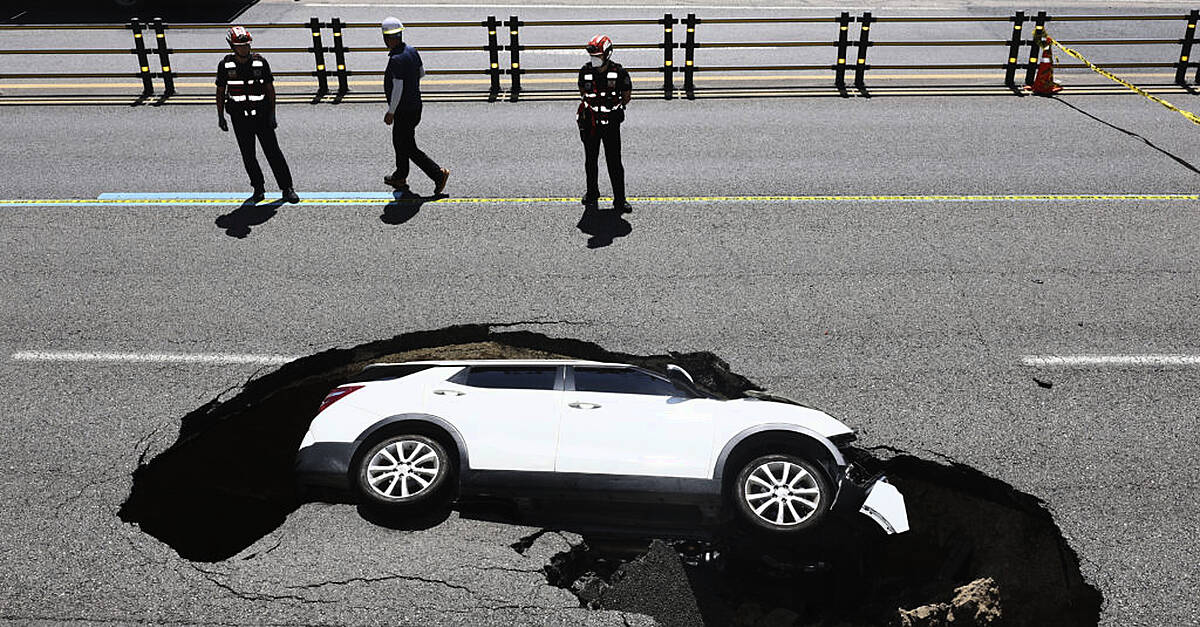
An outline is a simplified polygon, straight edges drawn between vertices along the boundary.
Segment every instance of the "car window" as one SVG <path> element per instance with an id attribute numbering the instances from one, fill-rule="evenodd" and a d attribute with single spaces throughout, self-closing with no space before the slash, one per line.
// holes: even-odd
<path id="1" fill-rule="evenodd" d="M 557 367 L 472 367 L 451 379 L 453 382 L 472 387 L 537 390 L 554 390 L 557 371 Z"/>
<path id="2" fill-rule="evenodd" d="M 665 379 L 632 369 L 576 367 L 574 371 L 575 390 L 589 392 L 605 392 L 662 396 L 689 397 L 693 396 L 690 392 Z"/>

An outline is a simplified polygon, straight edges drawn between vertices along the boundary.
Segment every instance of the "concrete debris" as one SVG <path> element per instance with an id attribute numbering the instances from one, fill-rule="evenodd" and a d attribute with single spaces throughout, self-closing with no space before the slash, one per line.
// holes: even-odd
<path id="1" fill-rule="evenodd" d="M 982 578 L 956 589 L 953 599 L 948 603 L 940 603 L 921 606 L 911 610 L 900 609 L 893 624 L 897 627 L 988 627 L 999 624 L 1002 617 L 999 588 L 991 578 Z"/>
<path id="2" fill-rule="evenodd" d="M 609 586 L 600 594 L 600 608 L 626 611 L 648 615 L 656 619 L 663 627 L 702 625 L 704 621 L 678 553 L 672 548 L 660 540 L 654 540 L 646 554 L 621 566 L 613 576 Z"/>

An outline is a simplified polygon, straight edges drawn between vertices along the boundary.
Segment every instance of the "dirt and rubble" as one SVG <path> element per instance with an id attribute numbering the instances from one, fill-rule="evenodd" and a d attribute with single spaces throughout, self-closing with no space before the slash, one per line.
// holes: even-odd
<path id="1" fill-rule="evenodd" d="M 686 538 L 669 532 L 628 530 L 617 540 L 589 533 L 588 525 L 579 525 L 580 541 L 545 565 L 547 583 L 573 591 L 583 607 L 647 614 L 663 625 L 902 625 L 906 627 L 953 625 L 1096 625 L 1103 598 L 1080 574 L 1078 559 L 1040 500 L 962 464 L 931 461 L 887 447 L 851 449 L 848 458 L 885 474 L 905 494 L 912 531 L 888 538 L 866 519 L 830 522 L 815 540 L 767 544 L 733 530 Z M 403 335 L 350 348 L 327 351 L 288 364 L 206 404 L 183 417 L 177 442 L 135 470 L 131 492 L 118 515 L 195 562 L 227 560 L 279 526 L 300 503 L 292 473 L 293 456 L 324 394 L 371 363 L 432 359 L 564 357 L 639 364 L 659 368 L 670 362 L 683 366 L 703 385 L 730 397 L 761 389 L 710 353 L 672 353 L 646 356 L 612 352 L 594 344 L 494 326 L 468 325 Z M 579 521 L 541 521 L 517 509 L 513 522 L 539 521 L 549 529 L 573 530 Z M 462 516 L 472 516 L 471 504 L 458 505 Z"/>

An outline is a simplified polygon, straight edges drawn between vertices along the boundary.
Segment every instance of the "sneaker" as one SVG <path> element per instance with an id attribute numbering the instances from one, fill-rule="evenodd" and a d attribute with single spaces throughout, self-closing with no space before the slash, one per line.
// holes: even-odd
<path id="1" fill-rule="evenodd" d="M 433 194 L 435 196 L 441 195 L 443 192 L 447 183 L 450 172 L 448 169 L 442 168 L 440 173 L 442 174 L 441 179 L 437 184 L 434 189 Z"/>
<path id="2" fill-rule="evenodd" d="M 623 214 L 627 214 L 632 212 L 632 208 L 630 204 L 624 200 L 619 201 L 614 201 L 613 209 L 618 211 Z"/>
<path id="3" fill-rule="evenodd" d="M 257 203 L 265 199 L 265 190 L 260 187 L 255 187 L 251 195 L 246 201 L 253 203 Z"/>
<path id="4" fill-rule="evenodd" d="M 282 191 L 282 199 L 288 203 L 295 204 L 299 203 L 300 199 L 296 192 L 295 192 L 294 188 L 289 188 Z"/>

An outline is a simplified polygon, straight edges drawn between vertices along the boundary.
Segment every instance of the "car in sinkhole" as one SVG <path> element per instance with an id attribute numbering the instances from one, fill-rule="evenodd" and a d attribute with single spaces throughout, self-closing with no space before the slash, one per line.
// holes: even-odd
<path id="1" fill-rule="evenodd" d="M 848 461 L 842 450 L 855 437 L 852 429 L 823 411 L 783 398 L 755 392 L 729 399 L 698 384 L 683 368 L 672 364 L 660 370 L 635 365 L 581 360 L 464 360 L 373 364 L 326 395 L 298 450 L 295 467 L 300 485 L 352 492 L 362 503 L 398 512 L 414 512 L 464 495 L 686 504 L 701 506 L 765 534 L 799 536 L 821 525 L 833 511 L 865 515 L 889 535 L 909 530 L 903 495 L 884 476 L 872 476 Z"/>

